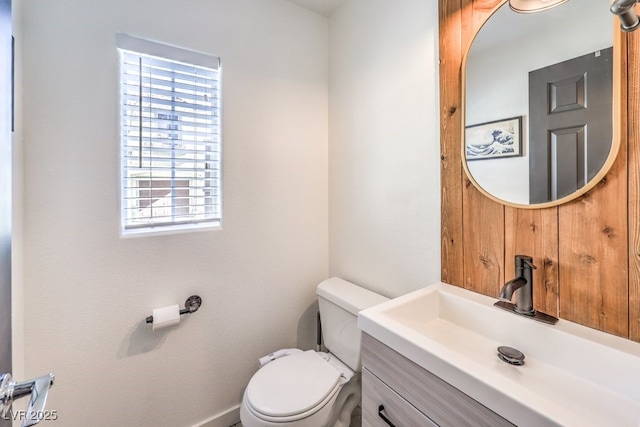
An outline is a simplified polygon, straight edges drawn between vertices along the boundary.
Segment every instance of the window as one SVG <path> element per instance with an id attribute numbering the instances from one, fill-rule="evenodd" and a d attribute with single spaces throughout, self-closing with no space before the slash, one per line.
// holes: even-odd
<path id="1" fill-rule="evenodd" d="M 123 35 L 118 33 L 117 42 L 120 58 L 121 122 L 121 189 L 122 225 L 125 232 L 159 230 L 221 224 L 221 160 L 219 78 L 220 67 L 218 58 Z"/>

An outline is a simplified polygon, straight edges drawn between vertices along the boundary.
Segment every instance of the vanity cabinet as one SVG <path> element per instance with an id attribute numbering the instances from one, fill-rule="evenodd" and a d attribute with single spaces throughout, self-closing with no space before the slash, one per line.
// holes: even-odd
<path id="1" fill-rule="evenodd" d="M 362 342 L 362 388 L 363 394 L 362 401 L 363 427 L 413 426 L 467 427 L 490 427 L 513 426 L 513 424 L 457 389 L 364 332 Z"/>

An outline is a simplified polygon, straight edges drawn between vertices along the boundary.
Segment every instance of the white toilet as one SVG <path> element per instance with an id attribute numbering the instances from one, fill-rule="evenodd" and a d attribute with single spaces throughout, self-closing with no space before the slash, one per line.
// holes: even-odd
<path id="1" fill-rule="evenodd" d="M 245 391 L 240 412 L 243 427 L 349 427 L 352 410 L 361 402 L 360 372 L 361 368 L 360 352 L 361 333 L 357 326 L 357 315 L 359 311 L 388 300 L 382 296 L 335 277 L 321 282 L 317 288 L 324 343 L 330 353 L 320 353 L 313 351 L 298 352 L 272 361 L 259 369 L 250 381 Z"/>

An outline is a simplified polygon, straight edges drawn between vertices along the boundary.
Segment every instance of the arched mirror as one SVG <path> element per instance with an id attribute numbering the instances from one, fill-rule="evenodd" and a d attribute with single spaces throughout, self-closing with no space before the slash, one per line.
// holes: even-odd
<path id="1" fill-rule="evenodd" d="M 575 198 L 592 188 L 603 178 L 617 155 L 619 144 L 620 59 L 618 30 L 610 13 L 608 0 L 570 0 L 554 8 L 533 14 L 514 13 L 505 1 L 499 6 L 477 33 L 463 63 L 464 122 L 462 155 L 467 175 L 480 191 L 489 197 L 502 203 L 523 208 L 541 208 L 560 204 Z"/>

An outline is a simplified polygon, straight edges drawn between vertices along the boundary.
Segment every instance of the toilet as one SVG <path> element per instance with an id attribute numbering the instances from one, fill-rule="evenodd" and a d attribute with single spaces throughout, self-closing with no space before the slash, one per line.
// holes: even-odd
<path id="1" fill-rule="evenodd" d="M 264 365 L 254 374 L 245 390 L 240 410 L 242 427 L 349 427 L 352 412 L 361 400 L 360 372 L 361 368 L 360 352 L 361 333 L 357 326 L 357 316 L 359 311 L 387 300 L 387 298 L 339 278 L 334 277 L 321 282 L 317 287 L 317 291 L 324 343 L 329 352 L 303 351 L 280 351 L 287 354 Z"/>

